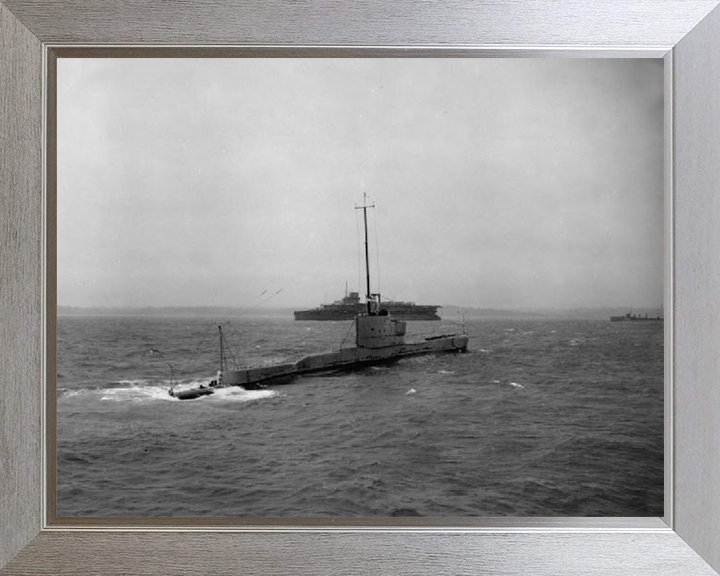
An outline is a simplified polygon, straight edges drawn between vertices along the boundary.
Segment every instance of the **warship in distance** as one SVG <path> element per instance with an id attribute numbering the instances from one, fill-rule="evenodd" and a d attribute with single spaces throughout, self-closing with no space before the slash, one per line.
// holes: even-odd
<path id="1" fill-rule="evenodd" d="M 405 342 L 406 322 L 392 317 L 389 311 L 383 307 L 380 294 L 371 292 L 370 284 L 367 225 L 367 209 L 371 207 L 364 196 L 363 206 L 355 208 L 363 211 L 365 235 L 366 301 L 364 310 L 355 316 L 356 346 L 323 353 L 308 355 L 296 361 L 277 364 L 228 369 L 224 338 L 222 328 L 218 327 L 220 342 L 220 368 L 215 379 L 205 385 L 183 390 L 175 390 L 172 381 L 168 393 L 179 400 L 194 399 L 213 394 L 219 388 L 237 386 L 247 389 L 258 389 L 270 385 L 287 383 L 297 376 L 338 370 L 359 368 L 364 366 L 384 363 L 411 356 L 450 352 L 467 352 L 469 337 L 465 332 L 428 337 L 416 342 Z"/>
<path id="2" fill-rule="evenodd" d="M 622 316 L 611 316 L 609 321 L 616 322 L 663 322 L 664 318 L 660 316 L 654 317 L 650 317 L 646 314 L 644 315 L 634 314 L 629 312 Z"/>
<path id="3" fill-rule="evenodd" d="M 329 304 L 322 304 L 318 307 L 310 309 L 294 311 L 294 319 L 298 321 L 327 321 L 352 320 L 365 310 L 365 304 L 362 303 L 358 292 L 351 291 L 348 295 L 346 288 L 346 294 L 342 299 Z M 396 319 L 410 321 L 437 321 L 441 319 L 437 312 L 439 305 L 420 305 L 410 302 L 391 300 L 384 300 L 381 307 L 386 310 Z"/>

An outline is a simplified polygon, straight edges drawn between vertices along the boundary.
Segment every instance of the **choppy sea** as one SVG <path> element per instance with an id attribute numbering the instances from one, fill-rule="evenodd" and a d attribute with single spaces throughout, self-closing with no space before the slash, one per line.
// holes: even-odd
<path id="1" fill-rule="evenodd" d="M 196 400 L 178 401 L 167 394 L 171 369 L 181 388 L 210 380 L 218 367 L 217 326 L 221 324 L 238 365 L 289 359 L 338 347 L 350 330 L 351 322 L 299 322 L 280 318 L 136 317 L 59 316 L 57 327 L 57 516 L 373 517 L 570 516 L 663 516 L 663 323 L 616 323 L 586 320 L 469 320 L 469 353 L 418 357 L 356 371 L 298 378 L 292 384 L 253 391 L 232 387 Z M 408 322 L 409 338 L 443 330 L 443 322 Z"/>

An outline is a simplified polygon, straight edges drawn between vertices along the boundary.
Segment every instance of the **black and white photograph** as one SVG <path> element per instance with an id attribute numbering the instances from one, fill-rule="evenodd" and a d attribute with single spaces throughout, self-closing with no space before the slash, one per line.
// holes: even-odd
<path id="1" fill-rule="evenodd" d="M 313 518 L 652 517 L 663 516 L 665 297 L 663 59 L 307 58 L 59 58 L 57 62 L 57 256 L 56 286 L 57 517 Z"/>

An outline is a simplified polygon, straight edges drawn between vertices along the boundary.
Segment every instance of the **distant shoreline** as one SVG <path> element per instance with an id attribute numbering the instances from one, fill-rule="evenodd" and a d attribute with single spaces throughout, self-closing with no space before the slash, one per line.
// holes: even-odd
<path id="1" fill-rule="evenodd" d="M 442 320 L 459 320 L 464 316 L 466 320 L 479 319 L 499 320 L 506 319 L 531 320 L 536 319 L 570 319 L 607 320 L 612 316 L 624 315 L 630 311 L 635 314 L 655 317 L 663 315 L 663 308 L 642 308 L 620 307 L 556 309 L 552 308 L 520 309 L 475 308 L 446 305 L 439 310 Z M 205 306 L 191 307 L 88 307 L 58 306 L 58 316 L 133 316 L 156 317 L 252 317 L 293 318 L 293 310 L 301 308 L 242 308 Z"/>

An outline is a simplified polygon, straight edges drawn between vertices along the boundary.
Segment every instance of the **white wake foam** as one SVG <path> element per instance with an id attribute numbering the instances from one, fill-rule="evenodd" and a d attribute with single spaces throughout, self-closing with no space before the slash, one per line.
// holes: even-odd
<path id="1" fill-rule="evenodd" d="M 238 387 L 229 387 L 225 388 L 217 389 L 214 394 L 206 397 L 209 401 L 222 401 L 247 402 L 271 398 L 279 394 L 273 390 L 248 390 Z"/>
<path id="2" fill-rule="evenodd" d="M 136 402 L 148 400 L 163 400 L 172 401 L 175 399 L 168 394 L 169 387 L 166 385 L 143 385 L 136 384 L 125 387 L 120 387 L 104 389 L 100 391 L 102 394 L 100 401 L 108 401 L 123 402 L 132 401 Z"/>
<path id="3" fill-rule="evenodd" d="M 149 400 L 154 400 L 172 402 L 180 401 L 168 393 L 170 386 L 168 382 L 157 383 L 144 380 L 120 380 L 116 386 L 94 390 L 86 390 L 85 392 L 100 394 L 100 400 L 108 402 L 141 402 Z M 271 398 L 278 394 L 273 390 L 245 390 L 239 387 L 231 386 L 232 387 L 216 389 L 214 394 L 197 398 L 197 400 L 210 400 L 210 399 L 233 402 L 249 402 Z M 202 384 L 207 386 L 207 379 L 182 381 L 175 386 L 176 391 L 196 388 Z"/>

